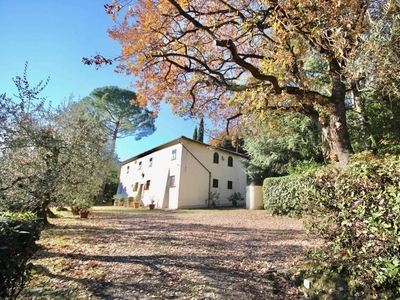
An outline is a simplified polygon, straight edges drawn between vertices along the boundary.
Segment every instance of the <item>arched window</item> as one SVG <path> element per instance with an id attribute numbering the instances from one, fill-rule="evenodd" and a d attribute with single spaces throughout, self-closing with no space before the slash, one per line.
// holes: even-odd
<path id="1" fill-rule="evenodd" d="M 230 155 L 228 158 L 228 165 L 229 167 L 233 167 L 233 159 Z"/>
<path id="2" fill-rule="evenodd" d="M 213 156 L 213 163 L 218 164 L 219 164 L 219 155 L 216 151 Z"/>

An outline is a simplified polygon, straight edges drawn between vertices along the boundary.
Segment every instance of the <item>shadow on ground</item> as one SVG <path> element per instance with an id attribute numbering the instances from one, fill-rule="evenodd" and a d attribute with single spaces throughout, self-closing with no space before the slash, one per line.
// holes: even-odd
<path id="1" fill-rule="evenodd" d="M 269 275 L 283 272 L 289 267 L 295 257 L 302 254 L 305 248 L 313 243 L 303 231 L 300 221 L 286 218 L 273 218 L 265 213 L 255 212 L 240 209 L 234 210 L 176 212 L 134 213 L 95 211 L 91 219 L 81 222 L 66 220 L 61 221 L 47 233 L 42 248 L 36 257 L 42 264 L 37 266 L 38 274 L 47 277 L 56 282 L 74 282 L 98 299 L 269 299 L 275 298 L 299 299 L 295 289 L 291 291 L 277 291 L 273 281 Z M 78 275 L 73 270 L 92 265 L 103 272 L 101 276 L 95 276 L 89 271 Z M 45 265 L 41 261 L 61 261 L 63 266 Z M 54 242 L 55 236 L 58 242 Z"/>

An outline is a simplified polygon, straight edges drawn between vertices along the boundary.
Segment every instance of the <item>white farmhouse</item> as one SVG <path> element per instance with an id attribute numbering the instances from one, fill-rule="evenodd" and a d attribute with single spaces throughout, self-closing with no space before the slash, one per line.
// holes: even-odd
<path id="1" fill-rule="evenodd" d="M 231 205 L 227 198 L 235 192 L 240 192 L 242 196 L 246 196 L 246 176 L 244 162 L 246 156 L 220 148 L 215 148 L 183 136 L 174 140 L 124 161 L 121 165 L 120 180 L 117 194 L 125 198 L 130 196 L 140 197 L 142 206 L 150 205 L 151 199 L 155 201 L 156 207 L 173 209 L 180 208 L 186 208 L 207 207 L 207 200 L 209 192 L 217 192 L 221 195 L 219 205 L 224 206 Z"/>

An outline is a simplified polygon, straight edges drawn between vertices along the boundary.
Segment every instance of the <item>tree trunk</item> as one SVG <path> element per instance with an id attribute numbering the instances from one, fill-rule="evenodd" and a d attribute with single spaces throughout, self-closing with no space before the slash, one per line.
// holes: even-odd
<path id="1" fill-rule="evenodd" d="M 338 162 L 340 167 L 342 168 L 346 166 L 353 151 L 350 141 L 346 120 L 345 101 L 338 103 L 334 106 L 330 116 L 330 121 L 328 126 L 326 129 L 326 138 L 328 142 L 330 149 L 330 159 L 335 162 Z"/>
<path id="2" fill-rule="evenodd" d="M 98 201 L 96 201 L 100 204 L 102 204 L 103 201 L 105 188 L 106 188 L 107 180 L 108 179 L 106 175 L 105 178 L 103 180 L 102 185 L 99 192 L 98 197 Z"/>
<path id="3" fill-rule="evenodd" d="M 105 171 L 103 182 L 99 192 L 98 199 L 98 203 L 102 203 L 103 201 L 105 188 L 107 183 L 111 164 L 113 163 L 113 161 L 116 145 L 116 141 L 119 130 L 120 124 L 119 120 L 115 126 L 111 143 L 111 149 L 110 158 L 106 166 L 104 171 Z"/>
<path id="4" fill-rule="evenodd" d="M 50 218 L 58 218 L 58 216 L 51 211 L 50 208 L 47 208 L 46 211 L 47 216 Z"/>
<path id="5" fill-rule="evenodd" d="M 330 63 L 330 74 L 332 81 L 332 88 L 331 105 L 327 108 L 329 112 L 329 123 L 325 129 L 326 131 L 326 138 L 330 147 L 330 159 L 339 163 L 339 167 L 342 168 L 346 166 L 353 151 L 350 141 L 347 124 L 346 117 L 345 97 L 346 93 L 346 88 L 342 77 L 340 63 L 334 58 Z"/>
<path id="6" fill-rule="evenodd" d="M 44 225 L 49 225 L 49 222 L 47 216 L 48 204 L 49 206 L 50 202 L 51 201 L 45 200 L 37 210 L 36 212 L 36 216 L 40 219 L 40 222 Z"/>

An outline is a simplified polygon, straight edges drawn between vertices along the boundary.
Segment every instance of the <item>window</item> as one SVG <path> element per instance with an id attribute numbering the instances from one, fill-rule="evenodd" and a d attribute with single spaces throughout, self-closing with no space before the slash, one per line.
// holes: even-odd
<path id="1" fill-rule="evenodd" d="M 230 155 L 228 158 L 228 165 L 229 167 L 233 167 L 233 159 Z"/>
<path id="2" fill-rule="evenodd" d="M 228 180 L 227 183 L 227 188 L 229 189 L 233 189 L 233 182 Z"/>
<path id="3" fill-rule="evenodd" d="M 138 189 L 138 184 L 139 184 L 137 181 L 133 187 L 133 191 L 136 192 Z"/>
<path id="4" fill-rule="evenodd" d="M 175 149 L 173 150 L 172 151 L 172 156 L 171 160 L 176 160 L 176 158 L 177 150 Z"/>
<path id="5" fill-rule="evenodd" d="M 213 179 L 213 182 L 212 187 L 214 188 L 218 188 L 218 179 Z"/>
<path id="6" fill-rule="evenodd" d="M 213 156 L 213 163 L 218 164 L 219 164 L 219 155 L 216 151 Z"/>
<path id="7" fill-rule="evenodd" d="M 152 167 L 153 162 L 153 158 L 150 158 L 149 161 L 149 167 Z"/>
<path id="8" fill-rule="evenodd" d="M 171 175 L 169 178 L 169 186 L 171 187 L 175 187 L 175 175 Z"/>
<path id="9" fill-rule="evenodd" d="M 126 171 L 127 174 L 129 174 L 130 166 L 127 166 Z"/>
<path id="10" fill-rule="evenodd" d="M 146 181 L 145 190 L 149 190 L 150 186 L 150 180 L 148 180 Z"/>
<path id="11" fill-rule="evenodd" d="M 142 166 L 142 161 L 140 161 L 138 166 L 138 170 L 141 170 Z"/>

